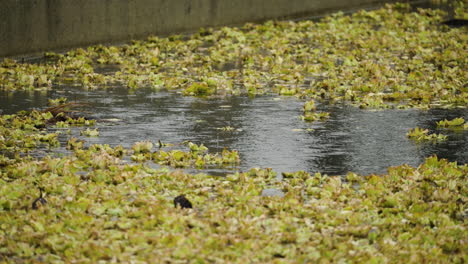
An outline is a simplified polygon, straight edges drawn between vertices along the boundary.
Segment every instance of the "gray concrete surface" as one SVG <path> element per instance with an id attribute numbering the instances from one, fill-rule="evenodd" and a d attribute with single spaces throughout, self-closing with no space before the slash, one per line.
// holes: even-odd
<path id="1" fill-rule="evenodd" d="M 101 43 L 115 43 L 122 42 L 132 39 L 139 39 L 149 36 L 192 31 L 202 27 L 240 24 L 244 22 L 257 22 L 277 18 L 285 18 L 315 15 L 338 10 L 346 10 L 358 8 L 385 2 L 396 2 L 387 0 L 0 0 L 0 57 L 28 55 L 50 50 L 58 50 Z"/>

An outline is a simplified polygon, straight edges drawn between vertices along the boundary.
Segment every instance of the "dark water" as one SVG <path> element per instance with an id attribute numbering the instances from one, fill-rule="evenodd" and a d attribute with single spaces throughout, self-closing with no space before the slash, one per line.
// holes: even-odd
<path id="1" fill-rule="evenodd" d="M 448 110 L 438 109 L 426 111 L 416 110 L 395 110 L 375 111 L 365 110 L 343 105 L 333 106 L 319 105 L 319 110 L 331 112 L 330 118 L 327 122 L 307 123 L 300 120 L 303 102 L 293 97 L 264 96 L 253 98 L 235 96 L 226 98 L 210 99 L 187 97 L 163 91 L 156 92 L 144 89 L 130 93 L 124 89 L 85 91 L 78 88 L 65 88 L 43 93 L 30 93 L 24 92 L 0 93 L 0 108 L 3 114 L 36 108 L 46 108 L 47 98 L 67 97 L 70 101 L 88 102 L 87 116 L 97 119 L 119 119 L 119 122 L 99 122 L 100 136 L 96 138 L 82 138 L 91 144 L 98 143 L 129 147 L 136 141 L 149 140 L 155 143 L 159 140 L 166 143 L 179 143 L 188 140 L 198 144 L 203 143 L 213 152 L 221 151 L 225 147 L 238 150 L 241 156 L 240 167 L 223 170 L 208 170 L 207 173 L 224 174 L 238 170 L 244 171 L 253 167 L 272 168 L 278 172 L 304 170 L 312 173 L 319 172 L 335 175 L 341 175 L 351 171 L 362 174 L 385 173 L 387 167 L 406 163 L 417 167 L 427 156 L 434 155 L 464 164 L 468 161 L 468 131 L 454 132 L 436 130 L 435 121 L 460 117 L 468 118 L 468 111 L 464 109 Z M 434 132 L 441 132 L 449 136 L 448 141 L 435 144 L 416 144 L 405 137 L 408 130 L 417 126 L 427 128 Z M 234 131 L 224 131 L 219 129 L 228 126 L 233 127 Z M 72 136 L 79 137 L 79 129 L 73 129 Z"/>

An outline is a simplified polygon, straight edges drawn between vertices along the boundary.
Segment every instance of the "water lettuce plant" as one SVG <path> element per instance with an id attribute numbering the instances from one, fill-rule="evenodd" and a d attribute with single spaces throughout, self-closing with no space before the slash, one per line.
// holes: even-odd
<path id="1" fill-rule="evenodd" d="M 468 129 L 468 124 L 466 124 L 464 118 L 463 118 L 459 117 L 461 118 L 457 118 L 450 120 L 445 119 L 440 121 L 439 121 L 436 123 L 438 128 L 447 128 L 452 130 L 463 129 Z"/>
<path id="2" fill-rule="evenodd" d="M 417 142 L 428 141 L 436 142 L 441 141 L 443 141 L 447 139 L 447 135 L 437 134 L 435 133 L 429 134 L 429 130 L 417 127 L 415 128 L 410 130 L 407 134 L 408 138 Z"/>
<path id="3" fill-rule="evenodd" d="M 153 147 L 153 143 L 149 141 L 140 141 L 142 142 L 137 142 L 132 146 L 132 150 L 133 150 L 135 154 L 142 153 L 147 153 L 151 152 L 151 151 Z"/>
<path id="4" fill-rule="evenodd" d="M 344 102 L 363 108 L 377 109 L 392 108 L 418 108 L 425 109 L 437 107 L 451 108 L 467 106 L 465 65 L 466 35 L 464 28 L 451 28 L 443 24 L 446 14 L 440 10 L 420 9 L 413 11 L 408 4 L 393 4 L 377 10 L 357 12 L 351 15 L 337 13 L 317 21 L 269 21 L 262 24 L 246 24 L 240 28 L 228 27 L 203 29 L 190 35 L 177 35 L 166 37 L 151 37 L 143 41 L 136 41 L 120 46 L 106 46 L 100 45 L 72 50 L 64 54 L 47 53 L 42 63 L 22 63 L 7 58 L 0 63 L 0 90 L 33 89 L 52 89 L 60 84 L 76 85 L 88 89 L 102 89 L 116 85 L 136 89 L 149 86 L 156 90 L 165 89 L 189 96 L 223 96 L 243 94 L 252 95 L 276 94 L 299 97 L 308 101 L 312 99 L 330 103 Z M 465 17 L 467 7 L 457 1 L 457 15 Z"/>
<path id="5" fill-rule="evenodd" d="M 238 152 L 232 149 L 232 151 L 225 149 L 220 153 L 207 153 L 208 149 L 203 144 L 199 145 L 189 142 L 185 142 L 189 149 L 189 151 L 185 151 L 176 149 L 165 151 L 161 149 L 152 153 L 151 157 L 154 162 L 162 165 L 166 165 L 177 168 L 185 168 L 189 167 L 202 168 L 215 166 L 220 167 L 230 165 L 239 165 L 240 159 Z"/>
<path id="6" fill-rule="evenodd" d="M 317 112 L 316 109 L 315 100 L 311 100 L 306 102 L 305 103 L 303 107 L 304 113 L 305 114 L 300 116 L 301 119 L 305 121 L 311 122 L 316 121 L 323 121 L 329 118 L 329 113 L 327 112 Z"/>
<path id="7" fill-rule="evenodd" d="M 213 95 L 216 91 L 215 86 L 207 84 L 208 83 L 193 83 L 183 91 L 184 96 L 185 95 L 204 96 Z"/>
<path id="8" fill-rule="evenodd" d="M 465 250 L 466 186 L 467 165 L 459 165 L 432 157 L 416 168 L 405 165 L 389 168 L 388 174 L 363 176 L 350 173 L 345 178 L 304 172 L 284 173 L 281 182 L 271 169 L 253 169 L 247 172 L 228 175 L 222 180 L 205 174 L 190 175 L 180 170 L 155 169 L 139 164 L 127 164 L 120 159 L 118 150 L 107 146 L 96 146 L 77 150 L 72 155 L 60 158 L 45 157 L 38 160 L 27 160 L 2 166 L 0 192 L 0 250 L 2 262 L 152 262 L 164 259 L 169 262 L 213 261 L 218 262 L 339 262 L 378 262 L 398 263 L 410 259 L 416 262 L 439 262 L 463 263 Z M 183 192 L 193 208 L 174 208 L 173 200 Z M 272 188 L 281 189 L 285 196 L 260 196 L 263 190 Z M 37 202 L 40 197 L 47 202 Z"/>
<path id="9" fill-rule="evenodd" d="M 99 136 L 99 130 L 97 128 L 93 129 L 87 128 L 84 130 L 80 131 L 80 135 L 83 135 L 89 137 L 95 137 Z"/>
<path id="10" fill-rule="evenodd" d="M 59 147 L 58 132 L 49 132 L 50 127 L 92 126 L 96 121 L 72 115 L 75 104 L 62 99 L 52 100 L 49 109 L 0 116 L 0 262 L 17 263 L 196 262 L 261 263 L 464 263 L 466 259 L 467 176 L 468 166 L 430 156 L 418 168 L 405 165 L 391 167 L 382 175 L 361 175 L 351 172 L 343 176 L 301 171 L 278 173 L 268 168 L 255 168 L 218 177 L 200 173 L 190 174 L 181 168 L 197 168 L 234 166 L 241 162 L 239 153 L 233 149 L 211 154 L 203 144 L 188 143 L 172 145 L 158 141 L 157 148 L 151 141 L 135 142 L 131 148 L 96 144 L 88 146 L 84 140 L 70 136 L 65 147 L 69 152 L 64 155 L 31 155 L 35 150 Z M 0 90 L 54 89 L 59 84 L 75 85 L 88 89 L 102 89 L 114 85 L 122 85 L 131 89 L 149 87 L 203 97 L 247 94 L 251 96 L 270 94 L 296 97 L 304 102 L 304 121 L 328 118 L 327 112 L 317 112 L 317 103 L 348 103 L 365 109 L 398 108 L 466 107 L 466 30 L 442 25 L 444 12 L 422 9 L 412 13 L 407 4 L 394 4 L 375 11 L 361 11 L 349 16 L 338 13 L 318 21 L 271 21 L 261 24 L 247 24 L 239 28 L 202 29 L 197 33 L 187 36 L 154 37 L 120 46 L 96 46 L 72 50 L 64 54 L 46 53 L 45 63 L 33 64 L 6 59 L 0 65 Z M 417 127 L 408 133 L 408 137 L 420 141 L 438 141 L 446 138 Z M 460 127 L 465 120 L 457 119 L 438 123 L 439 127 Z M 278 190 L 282 195 L 262 196 L 265 190 Z M 84 135 L 96 135 L 99 130 L 86 128 Z M 466 15 L 466 7 L 459 5 L 456 13 Z M 113 69 L 106 72 L 98 71 L 102 65 Z M 233 131 L 230 126 L 220 130 Z"/>
<path id="11" fill-rule="evenodd" d="M 376 262 L 399 263 L 403 261 L 464 263 L 466 248 L 466 207 L 468 166 L 430 156 L 418 167 L 403 165 L 389 168 L 387 173 L 382 175 L 360 175 L 350 172 L 343 177 L 302 171 L 278 173 L 268 168 L 256 168 L 219 177 L 214 177 L 203 173 L 193 174 L 167 167 L 153 168 L 146 163 L 129 163 L 125 157 L 129 155 L 141 155 L 159 163 L 177 167 L 234 164 L 240 162 L 238 152 L 225 150 L 220 154 L 211 154 L 204 145 L 190 142 L 172 146 L 159 142 L 159 149 L 153 152 L 153 145 L 150 141 L 136 142 L 129 150 L 122 147 L 96 144 L 86 147 L 83 140 L 71 137 L 67 144 L 70 154 L 57 157 L 24 155 L 40 145 L 26 144 L 32 142 L 52 142 L 41 138 L 56 138 L 41 127 L 54 115 L 34 111 L 1 116 L 0 161 L 0 260 L 4 262 L 154 262 L 163 259 L 169 262 L 253 262 L 258 263 L 281 262 Z M 277 190 L 281 195 L 262 195 L 266 190 Z M 173 149 L 183 145 L 187 150 Z"/>
<path id="12" fill-rule="evenodd" d="M 37 148 L 40 147 L 50 148 L 59 146 L 60 144 L 57 138 L 59 132 L 49 132 L 46 128 L 57 122 L 57 116 L 55 116 L 51 113 L 34 110 L 30 112 L 22 111 L 16 114 L 0 116 L 0 154 L 3 158 L 1 160 L 5 161 L 14 157 L 19 158 L 19 157 L 27 154 Z M 79 120 L 68 117 L 61 123 L 68 125 L 82 122 Z"/>
<path id="13" fill-rule="evenodd" d="M 319 120 L 321 121 L 325 120 L 329 118 L 329 113 L 327 112 L 306 112 L 302 117 L 301 115 L 301 119 L 305 121 L 309 121 L 310 122 Z"/>

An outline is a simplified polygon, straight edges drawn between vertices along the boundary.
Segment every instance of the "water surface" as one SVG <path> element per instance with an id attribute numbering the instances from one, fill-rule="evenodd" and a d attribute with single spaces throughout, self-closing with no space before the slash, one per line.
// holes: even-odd
<path id="1" fill-rule="evenodd" d="M 460 117 L 468 118 L 468 111 L 464 109 L 447 110 L 435 109 L 427 111 L 415 110 L 388 110 L 380 111 L 364 110 L 345 105 L 318 105 L 319 110 L 330 111 L 330 119 L 325 122 L 307 123 L 299 119 L 304 102 L 294 97 L 263 96 L 254 98 L 239 96 L 213 99 L 186 97 L 171 92 L 142 89 L 132 92 L 122 88 L 86 91 L 79 88 L 64 87 L 43 93 L 35 92 L 20 92 L 0 93 L 0 108 L 3 114 L 14 113 L 20 110 L 45 109 L 48 98 L 66 97 L 72 101 L 85 102 L 89 104 L 86 115 L 97 120 L 118 118 L 119 122 L 98 122 L 100 136 L 95 138 L 80 137 L 91 143 L 130 146 L 136 141 L 149 140 L 155 143 L 159 140 L 166 143 L 179 143 L 188 140 L 198 144 L 203 143 L 213 152 L 218 152 L 225 148 L 239 150 L 241 157 L 241 164 L 236 168 L 208 170 L 208 173 L 221 175 L 239 170 L 244 171 L 253 167 L 272 168 L 278 172 L 305 170 L 312 173 L 319 172 L 335 175 L 343 175 L 350 171 L 363 174 L 378 173 L 385 173 L 387 167 L 405 164 L 416 166 L 429 156 L 433 155 L 466 164 L 468 157 L 467 131 L 455 132 L 436 130 L 435 121 Z M 405 138 L 408 130 L 417 126 L 431 129 L 431 132 L 441 132 L 448 135 L 448 141 L 440 143 L 417 144 Z M 72 136 L 79 137 L 79 128 L 72 130 Z M 233 127 L 234 131 L 223 131 L 221 127 Z M 69 136 L 62 136 L 63 146 Z"/>

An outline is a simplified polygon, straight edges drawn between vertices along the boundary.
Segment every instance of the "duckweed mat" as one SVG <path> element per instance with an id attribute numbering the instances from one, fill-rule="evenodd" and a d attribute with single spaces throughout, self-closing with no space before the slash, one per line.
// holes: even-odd
<path id="1" fill-rule="evenodd" d="M 93 138 L 103 136 L 96 124 L 109 121 L 89 118 L 91 109 L 84 103 L 63 97 L 49 100 L 49 108 L 0 115 L 0 261 L 7 263 L 93 263 L 101 262 L 166 263 L 244 262 L 267 263 L 402 263 L 465 263 L 467 249 L 466 216 L 468 166 L 434 156 L 428 157 L 418 166 L 402 165 L 389 167 L 385 173 L 362 175 L 352 172 L 337 176 L 300 170 L 279 173 L 269 168 L 255 168 L 232 172 L 220 177 L 202 173 L 188 173 L 186 168 L 221 168 L 241 165 L 243 156 L 233 149 L 216 149 L 212 151 L 202 143 L 136 140 L 125 145 L 90 144 Z M 406 4 L 397 4 L 373 11 L 361 11 L 349 16 L 338 13 L 318 21 L 278 22 L 245 25 L 239 28 L 201 29 L 198 33 L 188 36 L 155 37 L 121 46 L 97 46 L 69 51 L 65 54 L 47 53 L 43 62 L 31 64 L 5 59 L 0 66 L 0 87 L 4 92 L 60 90 L 64 86 L 75 86 L 87 89 L 110 89 L 116 86 L 127 87 L 130 94 L 139 89 L 149 89 L 207 100 L 239 96 L 292 98 L 300 103 L 298 119 L 305 124 L 326 123 L 332 118 L 322 105 L 354 107 L 374 111 L 385 109 L 456 109 L 464 113 L 467 103 L 466 79 L 467 47 L 466 27 L 451 28 L 443 24 L 445 13 L 439 10 L 420 9 L 414 12 Z M 455 133 L 465 133 L 467 126 L 463 116 L 434 122 L 437 133 L 416 125 L 404 135 L 415 144 L 441 144 Z M 468 15 L 463 1 L 456 3 L 456 14 L 464 19 Z M 218 128 L 227 134 L 238 129 L 227 125 Z M 60 146 L 68 151 L 59 155 L 50 154 Z M 40 155 L 36 152 L 50 149 L 49 155 Z M 77 128 L 80 132 L 80 138 L 70 133 Z"/>

